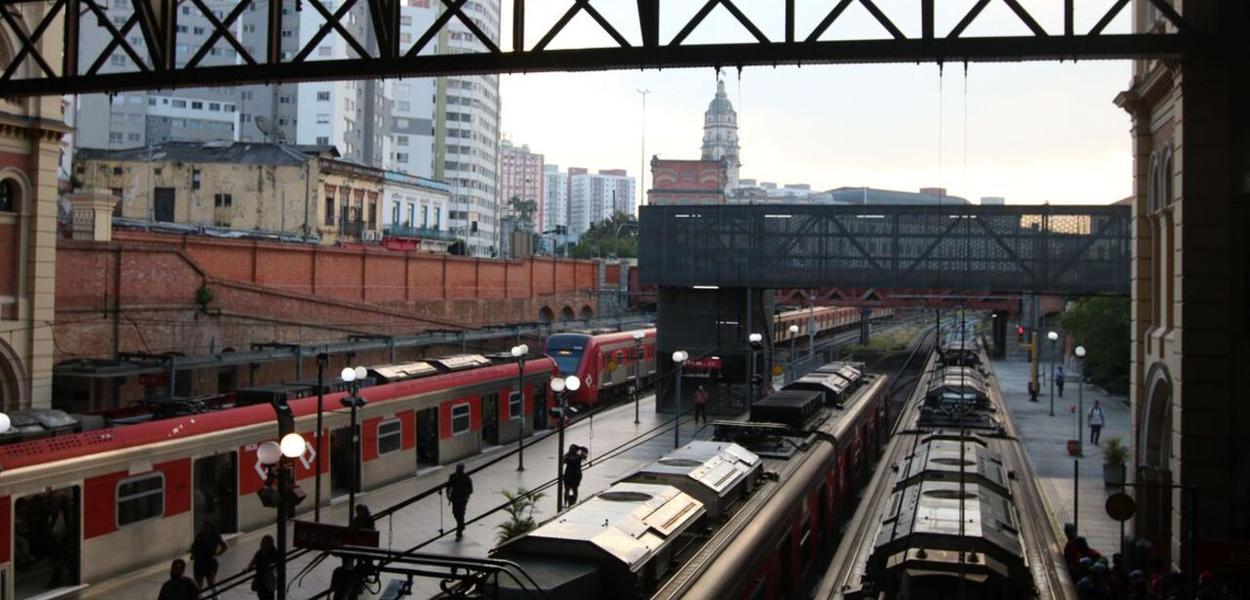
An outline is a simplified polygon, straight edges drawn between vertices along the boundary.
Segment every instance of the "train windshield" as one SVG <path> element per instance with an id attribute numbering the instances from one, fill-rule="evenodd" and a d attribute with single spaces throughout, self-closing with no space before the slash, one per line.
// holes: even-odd
<path id="1" fill-rule="evenodd" d="M 547 341 L 547 354 L 555 360 L 561 375 L 576 374 L 589 337 L 585 335 L 571 334 L 560 334 L 549 337 Z"/>

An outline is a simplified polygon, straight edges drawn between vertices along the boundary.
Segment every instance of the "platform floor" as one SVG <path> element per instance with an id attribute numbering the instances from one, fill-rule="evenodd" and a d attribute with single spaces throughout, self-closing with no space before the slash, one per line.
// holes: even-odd
<path id="1" fill-rule="evenodd" d="M 1071 457 L 1067 451 L 1067 441 L 1075 438 L 1077 419 L 1074 411 L 1078 401 L 1078 384 L 1073 380 L 1066 383 L 1063 398 L 1055 396 L 1054 416 L 1050 415 L 1049 381 L 1043 381 L 1037 403 L 1030 402 L 1027 390 L 1029 363 L 1022 360 L 993 361 L 992 365 L 1011 413 L 1054 519 L 1062 525 L 1078 519 L 1078 533 L 1085 537 L 1093 548 L 1108 556 L 1120 550 L 1120 524 L 1105 513 L 1105 499 L 1119 489 L 1104 487 L 1101 447 L 1089 444 L 1089 430 L 1087 425 L 1082 432 L 1085 442 L 1084 457 Z M 1109 395 L 1093 385 L 1085 384 L 1083 394 L 1086 415 L 1095 400 L 1101 401 L 1106 422 L 1101 435 L 1101 442 L 1118 435 L 1127 445 L 1132 443 L 1129 408 L 1126 397 Z M 1074 484 L 1074 461 L 1079 464 L 1079 490 Z M 1079 510 L 1074 506 L 1079 491 Z M 1047 371 L 1048 365 L 1042 364 L 1041 371 Z"/>
<path id="2" fill-rule="evenodd" d="M 526 470 L 518 473 L 516 458 L 506 459 L 473 475 L 474 493 L 469 502 L 468 518 L 474 517 L 504 502 L 501 491 L 535 487 L 556 477 L 557 439 L 554 435 L 524 449 Z M 661 426 L 666 418 L 655 413 L 653 395 L 640 400 L 640 423 L 635 426 L 633 403 L 617 406 L 590 419 L 582 419 L 567 429 L 565 443 L 589 447 L 591 460 L 645 432 Z M 455 528 L 449 505 L 436 494 L 377 522 L 383 548 L 403 550 L 438 535 L 441 526 L 445 531 Z M 582 499 L 603 489 L 624 474 L 649 463 L 673 449 L 674 438 L 672 428 L 608 461 L 586 469 L 580 490 Z M 168 575 L 168 564 L 161 564 L 102 584 L 92 585 L 67 598 L 85 599 L 112 598 L 155 599 Z M 465 538 L 457 543 L 452 532 L 423 548 L 423 552 L 484 557 L 495 544 L 496 526 L 506 519 L 502 510 L 466 528 Z M 357 501 L 376 512 L 445 482 L 453 469 L 448 466 L 422 472 L 414 477 L 380 489 L 357 495 Z M 288 577 L 292 579 L 288 598 L 305 599 L 327 589 L 336 560 L 326 560 L 300 582 L 293 579 L 315 554 L 311 553 L 288 564 Z M 222 578 L 243 571 L 258 547 L 261 536 L 273 533 L 273 527 L 228 539 L 231 548 L 219 558 Z M 681 429 L 681 444 L 711 436 L 709 427 L 696 428 L 687 417 Z M 347 512 L 346 501 L 321 509 L 324 522 L 345 524 Z M 555 491 L 553 487 L 541 502 L 534 516 L 541 522 L 555 513 Z M 513 447 L 502 447 L 465 461 L 468 469 L 492 460 Z M 221 600 L 256 598 L 248 584 L 220 594 Z M 437 581 L 424 581 L 413 597 L 427 597 L 437 591 Z M 311 512 L 299 518 L 311 520 Z"/>

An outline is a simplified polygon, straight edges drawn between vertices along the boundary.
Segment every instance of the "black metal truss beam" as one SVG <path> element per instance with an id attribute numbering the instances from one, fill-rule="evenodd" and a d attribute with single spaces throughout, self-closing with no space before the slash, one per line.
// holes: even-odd
<path id="1" fill-rule="evenodd" d="M 1074 1 L 1062 3 L 1064 31 L 1047 32 L 1017 0 L 978 0 L 950 32 L 936 31 L 934 0 L 923 0 L 910 10 L 919 10 L 921 25 L 918 37 L 908 37 L 876 0 L 840 0 L 816 24 L 796 24 L 794 0 L 777 3 L 775 10 L 784 11 L 784 36 L 774 41 L 732 0 L 707 0 L 668 42 L 661 39 L 661 0 L 637 0 L 639 44 L 630 43 L 620 24 L 614 24 L 594 7 L 595 0 L 572 0 L 565 14 L 531 45 L 526 45 L 526 0 L 512 0 L 512 21 L 501 25 L 512 32 L 512 47 L 506 52 L 462 10 L 467 0 L 441 0 L 442 13 L 410 47 L 400 44 L 399 0 L 347 0 L 332 12 L 322 0 L 301 0 L 302 10 L 314 10 L 324 21 L 310 42 L 289 58 L 281 55 L 282 0 L 242 0 L 224 19 L 214 16 L 200 0 L 129 0 L 134 12 L 119 28 L 109 21 L 97 0 L 0 0 L 0 32 L 16 42 L 16 49 L 0 69 L 0 98 L 71 93 L 104 93 L 129 90 L 335 80 L 592 70 L 905 62 L 973 62 L 1043 60 L 1088 60 L 1178 56 L 1203 49 L 1211 42 L 1198 36 L 1164 0 L 1149 0 L 1171 24 L 1170 33 L 1104 34 L 1104 28 L 1124 9 L 1125 1 L 1115 2 L 1086 34 L 1073 31 Z M 997 37 L 963 37 L 990 2 L 1003 2 L 1029 31 L 1030 35 Z M 551 50 L 547 48 L 580 12 L 590 16 L 613 41 L 614 47 Z M 686 44 L 688 38 L 704 24 L 705 17 L 718 8 L 728 12 L 754 40 L 743 43 Z M 212 32 L 191 58 L 180 65 L 177 55 L 179 7 L 189 4 L 208 18 Z M 820 40 L 847 9 L 858 3 L 880 27 L 884 39 Z M 421 54 L 453 18 L 469 30 L 484 52 L 448 55 Z M 254 57 L 229 30 L 246 7 L 268 14 L 267 44 Z M 341 38 L 359 56 L 338 60 L 310 59 L 321 40 L 332 34 Z M 238 65 L 214 66 L 199 65 L 205 54 L 222 41 L 238 53 Z M 52 24 L 63 29 L 61 57 L 46 56 L 37 45 Z M 355 36 L 340 22 L 352 8 L 368 12 L 369 34 Z M 80 41 L 92 30 L 105 33 L 109 42 L 98 56 L 80 56 Z M 51 16 L 36 23 L 22 23 L 13 7 L 42 3 Z M 101 66 L 118 50 L 134 63 L 131 71 L 99 74 Z M 133 33 L 142 36 L 142 44 L 130 44 Z"/>

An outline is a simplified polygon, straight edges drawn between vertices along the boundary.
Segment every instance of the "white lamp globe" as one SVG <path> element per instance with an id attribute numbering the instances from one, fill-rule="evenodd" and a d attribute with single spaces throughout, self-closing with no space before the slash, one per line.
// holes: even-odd
<path id="1" fill-rule="evenodd" d="M 751 333 L 748 338 L 750 343 L 760 343 L 762 340 L 762 335 L 759 333 Z"/>
<path id="2" fill-rule="evenodd" d="M 281 439 L 280 444 L 281 454 L 288 458 L 297 458 L 303 455 L 306 447 L 306 443 L 303 437 L 297 433 L 288 433 Z"/>
<path id="3" fill-rule="evenodd" d="M 1048 331 L 1047 337 L 1051 342 L 1056 341 L 1060 338 L 1059 337 L 1058 333 L 1054 331 L 1050 331 L 1049 333 Z"/>
<path id="4" fill-rule="evenodd" d="M 1079 358 L 1083 358 L 1086 354 L 1086 349 L 1082 346 L 1077 346 L 1074 350 L 1074 354 Z"/>
<path id="5" fill-rule="evenodd" d="M 266 441 L 259 446 L 257 452 L 258 460 L 265 465 L 273 465 L 278 463 L 282 455 L 282 450 L 278 443 L 273 441 Z"/>
<path id="6" fill-rule="evenodd" d="M 511 355 L 518 358 L 527 354 L 529 350 L 528 346 L 525 344 L 521 344 L 511 348 Z"/>
<path id="7" fill-rule="evenodd" d="M 565 388 L 565 380 L 562 378 L 556 377 L 551 379 L 549 385 L 552 390 L 557 393 L 562 392 Z"/>
<path id="8" fill-rule="evenodd" d="M 565 386 L 568 391 L 573 392 L 577 391 L 581 386 L 581 380 L 575 375 L 570 375 L 565 378 Z"/>
<path id="9" fill-rule="evenodd" d="M 641 340 L 645 337 L 645 333 L 643 331 L 639 330 L 633 332 L 632 336 L 634 340 Z"/>
<path id="10" fill-rule="evenodd" d="M 11 418 L 7 414 L 0 412 L 0 434 L 5 434 L 11 429 L 12 425 Z"/>
<path id="11" fill-rule="evenodd" d="M 354 368 L 355 380 L 362 380 L 366 378 L 367 374 L 367 370 L 362 366 L 358 366 Z"/>
<path id="12" fill-rule="evenodd" d="M 356 375 L 355 370 L 350 367 L 345 367 L 341 372 L 340 376 L 342 381 L 350 383 L 356 379 Z"/>
<path id="13" fill-rule="evenodd" d="M 673 353 L 672 358 L 674 362 L 679 363 L 683 363 L 688 359 L 688 354 L 686 351 L 678 350 Z"/>
<path id="14" fill-rule="evenodd" d="M 799 329 L 798 325 L 794 324 L 793 324 L 789 326 L 789 332 L 792 334 L 797 334 L 799 330 Z"/>

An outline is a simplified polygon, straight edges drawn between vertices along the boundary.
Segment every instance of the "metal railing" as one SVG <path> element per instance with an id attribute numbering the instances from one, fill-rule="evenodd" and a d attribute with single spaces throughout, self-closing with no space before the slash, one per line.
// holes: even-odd
<path id="1" fill-rule="evenodd" d="M 453 241 L 455 238 L 450 231 L 442 230 L 433 228 L 389 225 L 383 228 L 383 233 L 385 237 L 401 237 L 429 239 Z"/>

